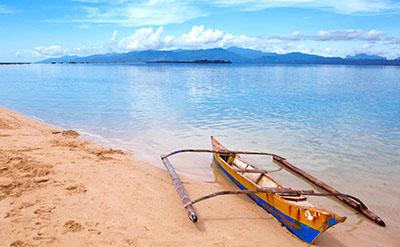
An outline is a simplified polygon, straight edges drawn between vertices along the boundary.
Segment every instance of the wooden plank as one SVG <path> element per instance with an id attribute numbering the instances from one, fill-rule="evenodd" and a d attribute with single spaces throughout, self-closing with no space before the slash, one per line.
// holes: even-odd
<path id="1" fill-rule="evenodd" d="M 382 219 L 371 211 L 363 204 L 355 200 L 351 197 L 347 196 L 338 196 L 342 194 L 342 193 L 330 186 L 320 181 L 314 177 L 302 170 L 296 167 L 290 163 L 286 160 L 278 156 L 273 156 L 273 159 L 281 164 L 290 170 L 300 175 L 305 178 L 309 181 L 328 192 L 334 194 L 338 194 L 334 196 L 348 205 L 364 215 L 373 221 L 377 224 L 381 226 L 387 226 Z"/>
<path id="2" fill-rule="evenodd" d="M 267 174 L 268 172 L 267 170 L 255 169 L 232 169 L 236 172 L 245 173 L 256 173 Z"/>

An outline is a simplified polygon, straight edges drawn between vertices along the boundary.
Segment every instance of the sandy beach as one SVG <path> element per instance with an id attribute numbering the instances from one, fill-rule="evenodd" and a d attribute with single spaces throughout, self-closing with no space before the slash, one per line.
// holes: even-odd
<path id="1" fill-rule="evenodd" d="M 132 154 L 125 151 L 102 147 L 90 141 L 79 138 L 79 133 L 72 130 L 60 130 L 36 121 L 16 112 L 0 107 L 0 246 L 309 246 L 293 235 L 277 221 L 245 196 L 227 196 L 215 198 L 195 205 L 200 218 L 198 223 L 194 224 L 189 221 L 167 171 L 132 158 Z M 367 231 L 346 226 L 340 231 L 341 224 L 325 232 L 314 244 L 320 246 L 378 246 L 394 246 L 400 239 L 393 234 L 396 229 L 381 228 L 372 224 L 366 224 L 371 228 Z M 185 188 L 193 198 L 216 191 L 229 188 L 229 184 L 211 184 L 195 181 L 182 177 Z M 375 241 L 365 238 L 368 234 L 375 234 Z"/>

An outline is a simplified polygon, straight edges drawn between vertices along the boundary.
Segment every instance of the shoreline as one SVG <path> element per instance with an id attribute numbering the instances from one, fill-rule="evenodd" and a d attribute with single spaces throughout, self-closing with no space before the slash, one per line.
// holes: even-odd
<path id="1" fill-rule="evenodd" d="M 300 241 L 276 220 L 245 196 L 228 196 L 212 199 L 195 205 L 200 221 L 195 224 L 189 221 L 167 171 L 141 161 L 135 160 L 129 152 L 100 146 L 91 141 L 79 138 L 79 134 L 72 130 L 60 130 L 39 122 L 16 112 L 0 107 L 0 209 L 2 213 L 0 220 L 0 241 L 6 246 L 211 246 L 309 246 L 304 242 Z M 351 224 L 341 224 L 325 232 L 316 242 L 316 246 L 375 246 L 379 243 L 393 247 L 399 238 L 385 233 L 394 231 L 398 228 L 379 228 L 371 224 L 363 224 L 371 229 L 365 232 Z M 231 189 L 231 185 L 221 176 L 216 177 L 217 182 L 212 184 L 196 181 L 180 176 L 188 193 L 193 199 L 206 194 L 220 190 Z M 371 238 L 379 239 L 384 242 L 370 242 Z M 368 238 L 369 233 L 376 234 Z"/>

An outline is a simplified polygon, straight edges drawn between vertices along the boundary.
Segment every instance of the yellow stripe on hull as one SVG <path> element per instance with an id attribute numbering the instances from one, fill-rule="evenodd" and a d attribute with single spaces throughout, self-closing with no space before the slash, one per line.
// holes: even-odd
<path id="1" fill-rule="evenodd" d="M 327 210 L 317 207 L 306 201 L 295 202 L 293 201 L 289 201 L 276 194 L 257 193 L 248 195 L 261 206 L 275 217 L 297 236 L 301 239 L 307 242 L 313 242 L 324 231 L 335 224 L 344 221 L 347 217 L 341 217 Z M 232 166 L 225 161 L 219 154 L 214 153 L 214 157 L 219 166 L 225 173 L 240 189 L 254 190 L 261 187 L 260 186 L 243 175 L 234 171 Z M 220 150 L 224 147 L 214 138 L 212 137 L 213 149 Z M 272 184 L 276 184 L 277 187 L 282 187 L 267 175 L 263 174 L 264 179 L 269 179 Z M 235 159 L 239 158 L 237 155 Z"/>

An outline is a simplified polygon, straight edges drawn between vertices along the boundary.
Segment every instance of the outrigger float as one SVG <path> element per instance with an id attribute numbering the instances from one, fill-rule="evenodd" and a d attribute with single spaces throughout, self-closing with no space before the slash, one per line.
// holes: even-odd
<path id="1" fill-rule="evenodd" d="M 368 209 L 367 206 L 354 196 L 344 194 L 313 177 L 309 174 L 291 164 L 284 158 L 272 153 L 239 151 L 232 151 L 227 149 L 214 138 L 211 136 L 212 150 L 202 149 L 190 149 L 178 150 L 166 155 L 162 155 L 161 158 L 171 177 L 175 185 L 177 191 L 188 214 L 189 219 L 194 223 L 198 221 L 198 217 L 193 206 L 196 203 L 216 196 L 232 194 L 246 194 L 264 209 L 278 220 L 300 239 L 311 244 L 325 231 L 329 228 L 337 224 L 345 221 L 347 217 L 341 217 L 334 213 L 316 206 L 307 201 L 307 196 L 334 196 L 381 226 L 385 226 L 383 220 Z M 204 152 L 213 153 L 213 157 L 219 167 L 227 177 L 231 179 L 241 190 L 225 191 L 220 191 L 192 200 L 187 195 L 180 180 L 168 158 L 170 156 L 186 152 Z M 273 160 L 282 166 L 298 174 L 327 192 L 328 193 L 319 193 L 312 190 L 297 190 L 284 187 L 267 175 L 268 171 L 258 169 L 240 158 L 239 154 L 262 155 L 272 156 Z"/>

